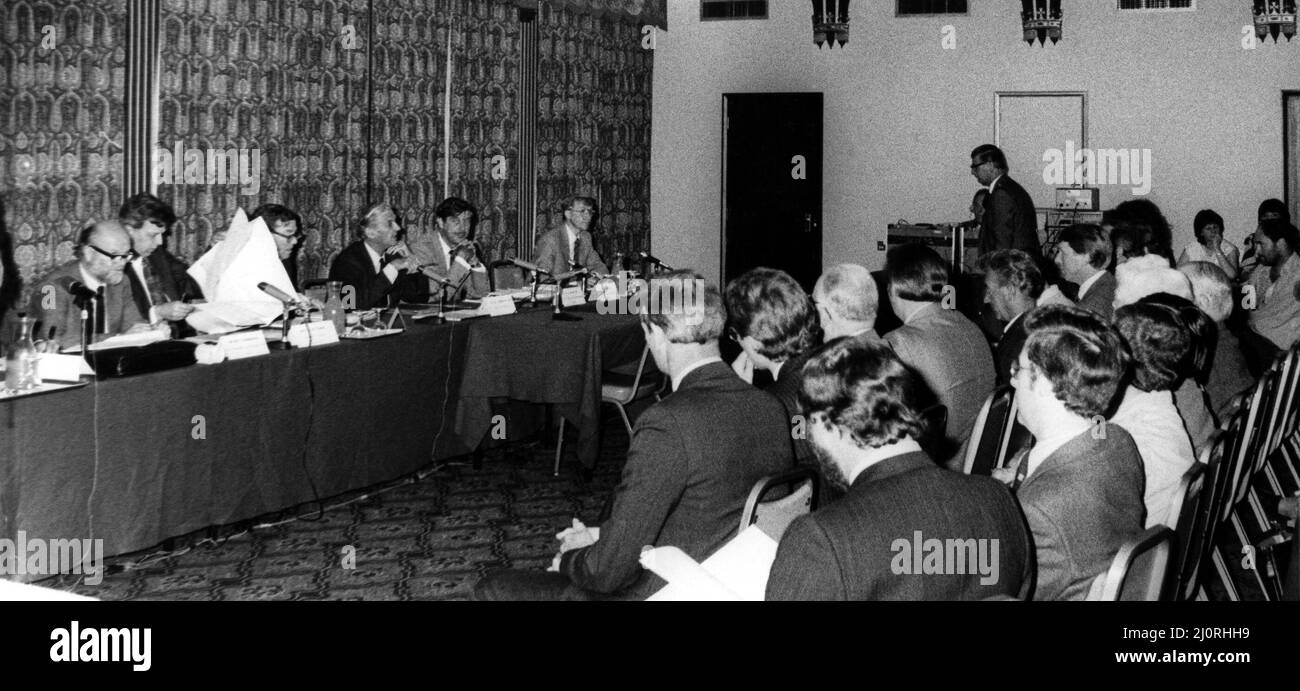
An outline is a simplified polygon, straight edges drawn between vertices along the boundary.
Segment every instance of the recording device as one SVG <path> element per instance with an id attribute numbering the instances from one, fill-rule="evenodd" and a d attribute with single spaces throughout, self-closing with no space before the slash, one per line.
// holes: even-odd
<path id="1" fill-rule="evenodd" d="M 643 260 L 648 262 L 662 270 L 667 271 L 673 271 L 674 269 L 664 263 L 656 257 L 645 251 L 641 251 L 639 254 Z"/>

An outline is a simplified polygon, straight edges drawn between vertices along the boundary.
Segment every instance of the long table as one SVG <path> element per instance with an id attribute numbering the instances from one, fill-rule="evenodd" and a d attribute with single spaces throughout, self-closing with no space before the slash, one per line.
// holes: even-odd
<path id="1" fill-rule="evenodd" d="M 491 401 L 503 397 L 552 404 L 579 428 L 581 461 L 594 464 L 599 424 L 600 370 L 637 358 L 645 344 L 635 316 L 584 313 L 580 322 L 558 322 L 541 309 L 505 317 L 435 325 L 412 324 L 402 335 L 273 353 L 267 356 L 96 382 L 84 387 L 0 402 L 0 538 L 103 538 L 105 555 L 135 551 L 210 526 L 227 524 L 398 478 L 433 461 L 473 451 L 491 427 Z"/>

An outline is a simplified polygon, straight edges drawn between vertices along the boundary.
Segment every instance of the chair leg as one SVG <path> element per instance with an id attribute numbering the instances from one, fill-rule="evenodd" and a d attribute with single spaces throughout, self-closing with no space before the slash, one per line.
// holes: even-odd
<path id="1" fill-rule="evenodd" d="M 563 416 L 560 416 L 558 428 L 554 467 L 553 470 L 553 476 L 558 477 L 560 473 L 560 467 L 563 449 L 564 440 L 565 420 Z"/>
<path id="2" fill-rule="evenodd" d="M 633 428 L 624 406 L 623 404 L 615 401 L 610 401 L 617 409 L 625 425 L 625 428 L 630 438 L 633 432 Z"/>

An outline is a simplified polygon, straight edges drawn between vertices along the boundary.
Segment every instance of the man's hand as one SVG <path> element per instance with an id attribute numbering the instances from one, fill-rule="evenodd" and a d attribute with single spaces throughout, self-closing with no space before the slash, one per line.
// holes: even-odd
<path id="1" fill-rule="evenodd" d="M 754 371 L 754 363 L 749 357 L 746 352 L 742 351 L 738 357 L 733 361 L 732 366 L 733 369 L 739 377 L 748 383 L 753 383 Z"/>
<path id="2" fill-rule="evenodd" d="M 132 325 L 125 333 L 130 334 L 135 334 L 149 332 L 154 329 L 153 325 L 146 322 L 140 322 Z"/>
<path id="3" fill-rule="evenodd" d="M 599 528 L 589 528 L 576 518 L 574 518 L 571 527 L 564 530 L 557 534 L 556 538 L 561 541 L 560 554 L 576 549 L 580 549 L 596 543 L 599 538 Z"/>
<path id="4" fill-rule="evenodd" d="M 471 265 L 475 264 L 476 260 L 477 250 L 473 242 L 468 241 L 464 241 L 453 250 L 453 260 L 456 258 L 461 258 Z"/>
<path id="5" fill-rule="evenodd" d="M 154 308 L 158 317 L 163 320 L 170 322 L 178 321 L 182 320 L 195 310 L 194 306 L 178 301 L 174 301 L 156 305 Z"/>
<path id="6" fill-rule="evenodd" d="M 993 478 L 1000 481 L 1009 486 L 1014 483 L 1017 471 L 1016 467 L 1005 467 L 1003 468 L 994 468 L 991 473 Z"/>

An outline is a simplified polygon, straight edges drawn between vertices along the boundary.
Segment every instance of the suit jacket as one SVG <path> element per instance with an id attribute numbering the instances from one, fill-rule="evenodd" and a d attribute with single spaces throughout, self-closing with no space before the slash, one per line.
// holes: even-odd
<path id="1" fill-rule="evenodd" d="M 455 284 L 459 284 L 464 278 L 465 284 L 453 295 L 451 288 L 429 279 L 429 294 L 436 299 L 439 290 L 446 290 L 448 301 L 455 301 L 464 297 L 480 298 L 492 291 L 486 265 L 483 271 L 472 271 L 459 262 L 453 261 L 450 270 L 447 265 L 447 256 L 442 247 L 438 232 L 434 231 L 415 239 L 408 239 L 408 246 L 422 264 L 432 269 Z M 485 255 L 481 247 L 475 242 L 475 249 L 480 262 Z"/>
<path id="2" fill-rule="evenodd" d="M 187 272 L 188 264 L 173 255 L 164 247 L 157 247 L 144 261 L 147 271 L 158 289 L 162 290 L 171 301 L 179 301 L 187 297 L 198 299 L 203 298 L 202 288 Z M 133 300 L 139 313 L 148 318 L 151 304 L 149 293 L 150 287 L 134 278 L 134 268 L 128 265 L 126 283 L 130 286 Z M 171 322 L 173 337 L 182 338 L 194 335 L 194 331 L 185 321 Z"/>
<path id="3" fill-rule="evenodd" d="M 939 402 L 947 407 L 947 436 L 959 447 L 970 435 L 972 426 L 984 401 L 993 390 L 995 381 L 993 358 L 984 335 L 978 326 L 956 310 L 943 309 L 937 302 L 924 307 L 902 326 L 883 336 L 905 364 L 918 374 Z"/>
<path id="4" fill-rule="evenodd" d="M 1127 431 L 1115 424 L 1106 424 L 1104 438 L 1098 439 L 1091 429 L 1077 436 L 1055 451 L 1025 478 L 1016 493 L 1032 534 L 1037 558 L 1037 582 L 1034 600 L 1081 600 L 1085 598 L 1095 578 L 1107 569 L 1122 543 L 1143 529 L 1145 512 L 1143 464 L 1136 445 Z"/>
<path id="5" fill-rule="evenodd" d="M 781 540 L 767 583 L 766 600 L 962 600 L 1004 595 L 1026 598 L 1031 589 L 1033 561 L 1028 532 L 1010 491 L 1001 483 L 988 477 L 966 475 L 939 468 L 925 453 L 913 452 L 886 459 L 860 473 L 843 499 L 795 520 Z M 965 551 L 964 568 L 955 560 L 944 564 L 951 573 L 925 574 L 914 544 L 934 539 L 977 545 L 976 552 Z M 980 558 L 977 540 L 986 540 L 984 557 Z"/>
<path id="6" fill-rule="evenodd" d="M 402 302 L 426 302 L 428 298 L 428 281 L 425 276 L 404 271 L 400 272 L 395 282 L 390 281 L 383 271 L 376 272 L 363 240 L 358 240 L 347 247 L 334 259 L 329 274 L 329 280 L 343 281 L 345 293 L 348 286 L 352 287 L 355 293 L 355 309 L 366 310 L 379 306 L 387 306 L 389 297 Z"/>
<path id="7" fill-rule="evenodd" d="M 795 416 L 801 416 L 803 411 L 799 401 L 799 392 L 802 381 L 802 369 L 807 360 L 807 354 L 802 354 L 791 358 L 784 363 L 776 380 L 764 390 L 774 395 L 783 405 L 788 426 L 794 431 Z M 816 467 L 816 457 L 809 438 L 806 421 L 802 428 L 805 434 L 801 437 L 791 436 L 795 458 L 798 464 Z"/>
<path id="8" fill-rule="evenodd" d="M 663 580 L 640 567 L 639 558 L 643 545 L 676 546 L 700 562 L 734 536 L 749 491 L 760 478 L 792 467 L 789 425 L 782 406 L 773 396 L 744 382 L 723 362 L 708 364 L 687 374 L 674 394 L 649 407 L 637 420 L 621 481 L 616 489 L 609 519 L 602 524 L 598 541 L 592 546 L 563 553 L 560 569 L 576 586 L 601 593 L 614 593 L 644 599 L 666 584 Z"/>
<path id="9" fill-rule="evenodd" d="M 1038 257 L 1040 250 L 1037 229 L 1037 219 L 1034 204 L 1026 190 L 1008 175 L 1004 175 L 994 183 L 993 192 L 986 198 L 979 246 L 981 255 L 1000 249 L 1018 249 Z"/>
<path id="10" fill-rule="evenodd" d="M 554 275 L 570 271 L 569 245 L 565 225 L 562 224 L 542 235 L 538 240 L 534 252 L 533 263 Z M 593 246 L 591 232 L 581 230 L 575 245 L 577 249 L 577 264 L 600 274 L 608 274 L 609 270 Z"/>
<path id="11" fill-rule="evenodd" d="M 1025 312 L 1015 318 L 1007 327 L 998 341 L 995 350 L 995 380 L 997 388 L 1010 383 L 1010 371 L 1012 366 L 1018 362 L 1019 355 L 1027 339 L 1027 334 L 1024 327 Z"/>
<path id="12" fill-rule="evenodd" d="M 1218 325 L 1218 338 L 1206 389 L 1215 412 L 1222 417 L 1227 411 L 1233 397 L 1237 394 L 1253 385 L 1255 380 L 1251 375 L 1236 335 L 1231 332 L 1225 323 Z"/>
<path id="13" fill-rule="evenodd" d="M 81 329 L 80 309 L 71 295 L 57 284 L 58 279 L 69 277 L 80 282 L 82 278 L 78 261 L 75 260 L 55 268 L 34 284 L 29 303 L 27 313 L 37 320 L 33 338 L 44 338 L 52 326 L 57 329 L 56 339 L 61 347 L 80 345 Z M 148 319 L 139 312 L 132 297 L 129 281 L 124 278 L 118 285 L 104 285 L 105 301 L 106 332 L 109 336 L 123 333 L 138 323 L 147 323 Z"/>
<path id="14" fill-rule="evenodd" d="M 1115 276 L 1110 271 L 1105 271 L 1089 288 L 1087 292 L 1077 302 L 1078 306 L 1094 312 L 1109 323 L 1113 318 L 1114 310 L 1113 305 L 1117 283 Z"/>

